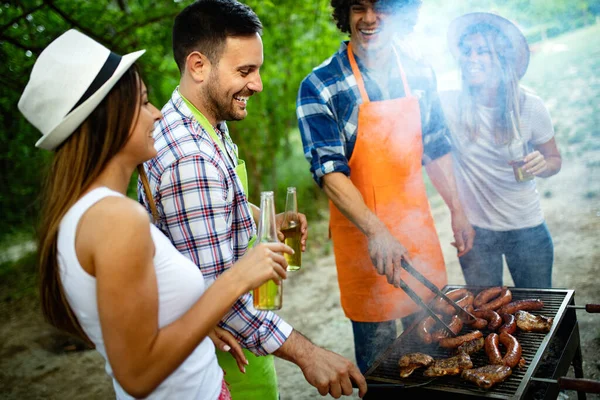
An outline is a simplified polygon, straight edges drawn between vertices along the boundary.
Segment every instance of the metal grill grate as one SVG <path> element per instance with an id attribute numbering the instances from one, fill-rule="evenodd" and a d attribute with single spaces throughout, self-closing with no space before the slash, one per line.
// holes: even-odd
<path id="1" fill-rule="evenodd" d="M 423 376 L 424 368 L 417 369 L 412 375 L 406 378 L 400 378 L 397 363 L 400 357 L 404 354 L 414 352 L 422 352 L 430 355 L 436 359 L 448 357 L 454 355 L 453 351 L 441 348 L 434 344 L 430 345 L 425 345 L 413 336 L 410 329 L 398 338 L 374 364 L 365 375 L 369 385 L 375 385 L 396 386 L 400 389 L 415 391 L 426 390 L 450 392 L 470 396 L 493 398 L 519 398 L 526 388 L 529 380 L 538 368 L 538 364 L 553 336 L 557 331 L 568 304 L 572 302 L 573 290 L 539 289 L 524 289 L 510 288 L 513 296 L 513 300 L 540 298 L 544 303 L 543 309 L 532 313 L 556 318 L 549 334 L 521 332 L 518 329 L 515 335 L 522 347 L 522 356 L 526 361 L 526 366 L 522 369 L 514 368 L 510 377 L 505 381 L 488 390 L 482 389 L 471 383 L 463 380 L 458 376 L 451 376 L 439 377 L 434 379 Z M 474 368 L 490 364 L 483 349 L 471 356 Z M 447 291 L 467 286 L 446 286 L 443 291 Z M 460 334 L 467 333 L 473 329 L 466 326 Z M 468 288 L 476 293 L 482 288 Z M 486 337 L 490 332 L 484 329 L 482 332 Z"/>

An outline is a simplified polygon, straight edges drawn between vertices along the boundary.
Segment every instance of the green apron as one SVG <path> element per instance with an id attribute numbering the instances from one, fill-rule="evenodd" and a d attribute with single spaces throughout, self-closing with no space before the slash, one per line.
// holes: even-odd
<path id="1" fill-rule="evenodd" d="M 246 374 L 241 373 L 233 356 L 229 352 L 217 351 L 216 353 L 219 364 L 226 374 L 225 378 L 233 400 L 278 400 L 278 383 L 275 368 L 273 355 L 257 356 L 248 350 L 242 349 L 249 363 L 246 367 Z M 224 154 L 228 154 L 216 132 L 205 116 L 189 101 L 185 97 L 181 96 L 201 126 L 208 132 L 215 143 Z M 241 182 L 244 191 L 248 197 L 248 184 L 246 166 L 244 161 L 239 158 L 236 150 L 237 165 L 234 170 Z M 247 247 L 252 247 L 256 240 L 256 236 L 252 236 Z"/>

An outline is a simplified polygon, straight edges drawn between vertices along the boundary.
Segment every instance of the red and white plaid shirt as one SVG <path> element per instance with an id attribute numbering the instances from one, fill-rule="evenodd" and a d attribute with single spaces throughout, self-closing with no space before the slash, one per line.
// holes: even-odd
<path id="1" fill-rule="evenodd" d="M 208 286 L 243 255 L 256 228 L 247 198 L 235 170 L 237 161 L 235 144 L 230 140 L 226 124 L 220 122 L 216 133 L 225 136 L 224 144 L 229 156 L 225 155 L 198 122 L 176 88 L 170 100 L 162 109 L 163 118 L 157 123 L 154 133 L 157 156 L 144 164 L 152 193 L 159 215 L 156 225 L 164 232 L 179 251 L 198 265 Z M 258 311 L 252 306 L 252 295 L 248 293 L 239 298 L 219 325 L 233 334 L 242 345 L 257 355 L 270 354 L 279 348 L 291 333 L 292 327 L 272 312 Z M 138 180 L 138 199 L 150 213 L 150 208 L 140 180 Z"/>

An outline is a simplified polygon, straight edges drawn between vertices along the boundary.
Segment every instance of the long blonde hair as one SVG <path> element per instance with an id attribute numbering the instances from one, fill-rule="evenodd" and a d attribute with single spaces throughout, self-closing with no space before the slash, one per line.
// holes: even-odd
<path id="1" fill-rule="evenodd" d="M 493 26 L 485 24 L 478 24 L 470 26 L 461 37 L 460 45 L 467 36 L 475 34 L 481 34 L 490 50 L 496 70 L 500 71 L 500 81 L 497 93 L 497 105 L 492 127 L 497 144 L 509 144 L 513 137 L 513 125 L 512 114 L 516 127 L 520 126 L 520 112 L 522 99 L 521 94 L 522 88 L 519 83 L 519 78 L 510 57 L 512 45 L 505 35 Z M 462 83 L 463 89 L 460 94 L 459 103 L 460 104 L 459 119 L 460 124 L 472 141 L 476 141 L 480 134 L 482 122 L 480 115 L 477 109 L 477 102 L 474 96 L 475 89 L 470 87 L 462 73 Z"/>
<path id="2" fill-rule="evenodd" d="M 47 322 L 60 329 L 79 337 L 93 345 L 82 329 L 66 299 L 59 273 L 57 242 L 59 226 L 65 214 L 97 178 L 111 160 L 127 143 L 131 129 L 139 114 L 141 80 L 136 66 L 134 64 L 121 78 L 100 104 L 81 125 L 57 150 L 47 174 L 42 194 L 42 217 L 38 232 L 39 287 L 42 312 Z"/>

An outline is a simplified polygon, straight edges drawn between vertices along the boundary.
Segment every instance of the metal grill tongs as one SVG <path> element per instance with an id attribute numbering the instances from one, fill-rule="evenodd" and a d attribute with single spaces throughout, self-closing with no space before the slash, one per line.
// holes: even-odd
<path id="1" fill-rule="evenodd" d="M 404 259 L 401 259 L 401 266 L 415 278 L 438 296 L 442 298 L 456 310 L 460 317 L 466 321 L 476 319 L 476 318 L 449 298 L 434 284 L 430 281 Z M 408 296 L 439 324 L 447 333 L 453 337 L 458 335 L 452 331 L 445 322 L 441 320 L 433 310 L 426 305 L 423 301 L 404 281 L 400 281 L 400 288 L 406 292 Z"/>

